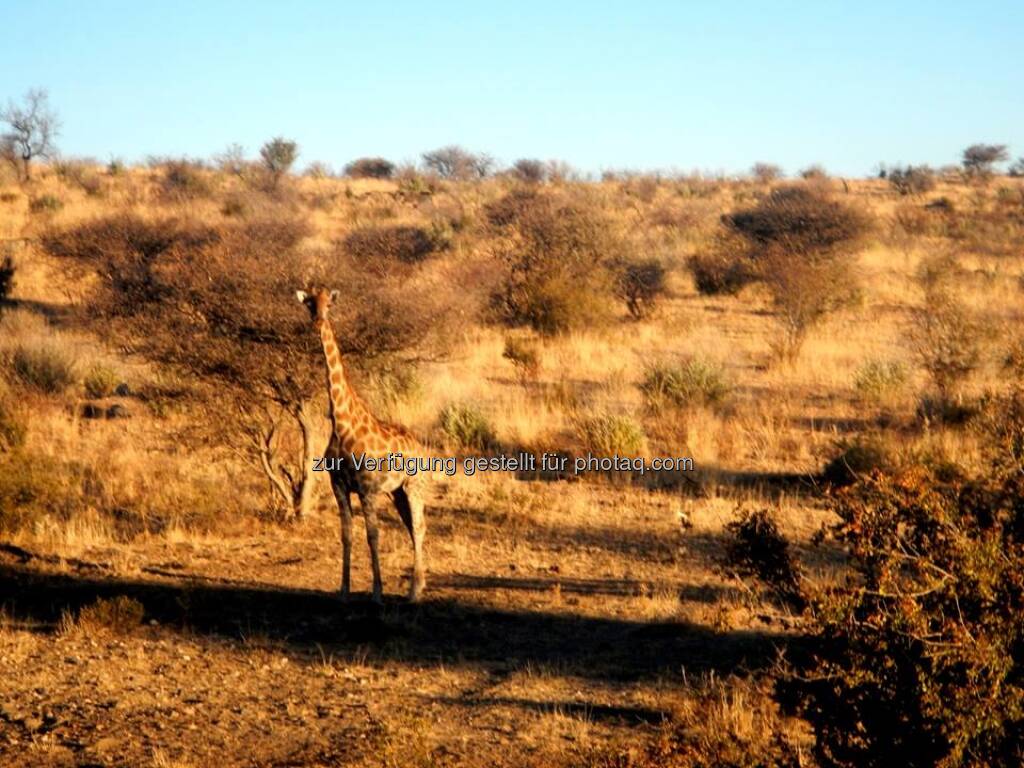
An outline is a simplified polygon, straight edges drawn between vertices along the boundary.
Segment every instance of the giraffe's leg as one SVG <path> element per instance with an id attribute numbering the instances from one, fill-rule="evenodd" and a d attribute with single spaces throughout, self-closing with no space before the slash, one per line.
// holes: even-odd
<path id="1" fill-rule="evenodd" d="M 379 559 L 379 535 L 377 507 L 378 501 L 370 494 L 361 496 L 362 505 L 366 528 L 367 538 L 370 551 L 373 577 L 373 601 L 379 604 L 383 602 L 382 595 L 382 583 Z"/>
<path id="2" fill-rule="evenodd" d="M 340 477 L 332 472 L 331 479 L 332 489 L 338 504 L 340 514 L 342 553 L 341 595 L 342 599 L 347 599 L 350 594 L 350 580 L 352 537 L 353 528 L 351 498 L 349 489 Z"/>
<path id="3" fill-rule="evenodd" d="M 413 544 L 414 556 L 413 574 L 409 594 L 409 600 L 415 602 L 419 600 L 425 587 L 424 539 L 426 526 L 424 512 L 424 503 L 422 499 L 413 489 L 399 488 L 394 494 L 394 502 L 399 514 L 409 533 Z"/>

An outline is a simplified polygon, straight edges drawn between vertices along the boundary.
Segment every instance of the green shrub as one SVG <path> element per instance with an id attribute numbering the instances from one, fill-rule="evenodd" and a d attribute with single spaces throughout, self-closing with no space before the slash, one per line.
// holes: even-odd
<path id="1" fill-rule="evenodd" d="M 485 451 L 494 447 L 497 443 L 495 432 L 489 420 L 478 408 L 470 404 L 450 404 L 443 408 L 440 415 L 440 422 L 442 430 L 447 437 L 463 448 L 480 451 Z"/>
<path id="2" fill-rule="evenodd" d="M 856 372 L 854 380 L 854 386 L 857 392 L 864 398 L 875 401 L 884 401 L 898 395 L 906 387 L 909 377 L 908 369 L 902 362 L 896 361 L 868 360 Z"/>
<path id="3" fill-rule="evenodd" d="M 662 362 L 649 365 L 639 386 L 651 408 L 656 411 L 666 407 L 685 407 L 717 405 L 725 401 L 732 388 L 721 365 L 713 361 L 698 357 L 690 357 L 677 364 Z"/>
<path id="4" fill-rule="evenodd" d="M 626 415 L 604 413 L 578 418 L 575 423 L 577 435 L 584 449 L 593 455 L 602 457 L 616 455 L 623 457 L 635 457 L 642 454 L 646 446 L 646 437 L 640 425 L 632 418 Z"/>
<path id="5" fill-rule="evenodd" d="M 73 357 L 55 341 L 47 341 L 31 345 L 18 343 L 9 353 L 9 363 L 14 379 L 23 385 L 46 394 L 61 394 L 77 382 L 76 366 Z"/>
<path id="6" fill-rule="evenodd" d="M 115 370 L 102 364 L 93 364 L 85 374 L 83 378 L 84 389 L 88 397 L 97 399 L 111 396 L 120 382 L 120 378 Z"/>

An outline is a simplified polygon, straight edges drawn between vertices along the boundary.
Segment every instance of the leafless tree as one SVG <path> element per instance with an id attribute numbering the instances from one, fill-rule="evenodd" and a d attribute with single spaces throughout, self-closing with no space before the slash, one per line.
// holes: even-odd
<path id="1" fill-rule="evenodd" d="M 217 167 L 222 171 L 229 174 L 237 176 L 242 176 L 249 164 L 246 158 L 245 150 L 239 143 L 233 143 L 228 145 L 224 151 L 215 156 L 214 161 Z"/>
<path id="2" fill-rule="evenodd" d="M 523 158 L 516 161 L 513 165 L 511 171 L 512 175 L 522 181 L 530 183 L 541 183 L 547 178 L 547 169 L 542 161 L 537 159 Z"/>
<path id="3" fill-rule="evenodd" d="M 779 180 L 783 175 L 782 169 L 777 165 L 764 162 L 757 162 L 752 167 L 751 174 L 757 182 L 766 184 Z"/>
<path id="4" fill-rule="evenodd" d="M 35 158 L 50 158 L 56 151 L 55 141 L 59 133 L 60 123 L 55 111 L 49 106 L 48 95 L 46 89 L 31 89 L 25 94 L 23 103 L 18 105 L 11 101 L 6 108 L 0 111 L 0 120 L 8 124 L 10 130 L 3 135 L 1 154 L 13 164 L 26 181 L 30 178 L 30 163 Z"/>
<path id="5" fill-rule="evenodd" d="M 457 145 L 450 145 L 423 154 L 422 158 L 425 166 L 443 178 L 458 180 L 466 180 L 476 178 L 486 178 L 495 166 L 495 160 L 487 154 L 474 154 Z"/>

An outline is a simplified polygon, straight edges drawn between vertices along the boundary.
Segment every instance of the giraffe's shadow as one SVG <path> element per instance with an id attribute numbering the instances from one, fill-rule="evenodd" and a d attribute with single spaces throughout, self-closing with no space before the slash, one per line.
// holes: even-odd
<path id="1" fill-rule="evenodd" d="M 379 607 L 362 598 L 343 604 L 334 593 L 208 580 L 147 580 L 126 578 L 97 571 L 53 572 L 0 551 L 0 606 L 15 623 L 43 632 L 52 631 L 66 612 L 74 613 L 101 598 L 128 596 L 143 604 L 146 621 L 140 632 L 180 632 L 222 640 L 262 637 L 301 658 L 319 659 L 325 651 L 340 657 L 351 654 L 415 665 L 517 666 L 527 664 L 552 664 L 584 677 L 608 680 L 650 680 L 685 668 L 691 671 L 712 670 L 724 673 L 769 665 L 792 636 L 764 631 L 744 630 L 720 631 L 683 621 L 645 621 L 490 606 L 435 596 L 415 605 L 396 597 Z M 580 587 L 600 593 L 602 585 L 595 583 Z M 622 585 L 611 585 L 612 593 Z"/>

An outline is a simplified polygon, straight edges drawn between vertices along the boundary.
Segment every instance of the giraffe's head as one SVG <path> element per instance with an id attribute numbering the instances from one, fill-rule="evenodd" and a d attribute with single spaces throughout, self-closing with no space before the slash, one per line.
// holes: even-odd
<path id="1" fill-rule="evenodd" d="M 310 313 L 311 319 L 315 320 L 320 319 L 326 320 L 330 306 L 338 297 L 339 293 L 337 290 L 330 290 L 323 288 L 312 288 L 308 291 L 300 290 L 296 292 L 296 296 L 299 302 L 303 304 Z"/>

